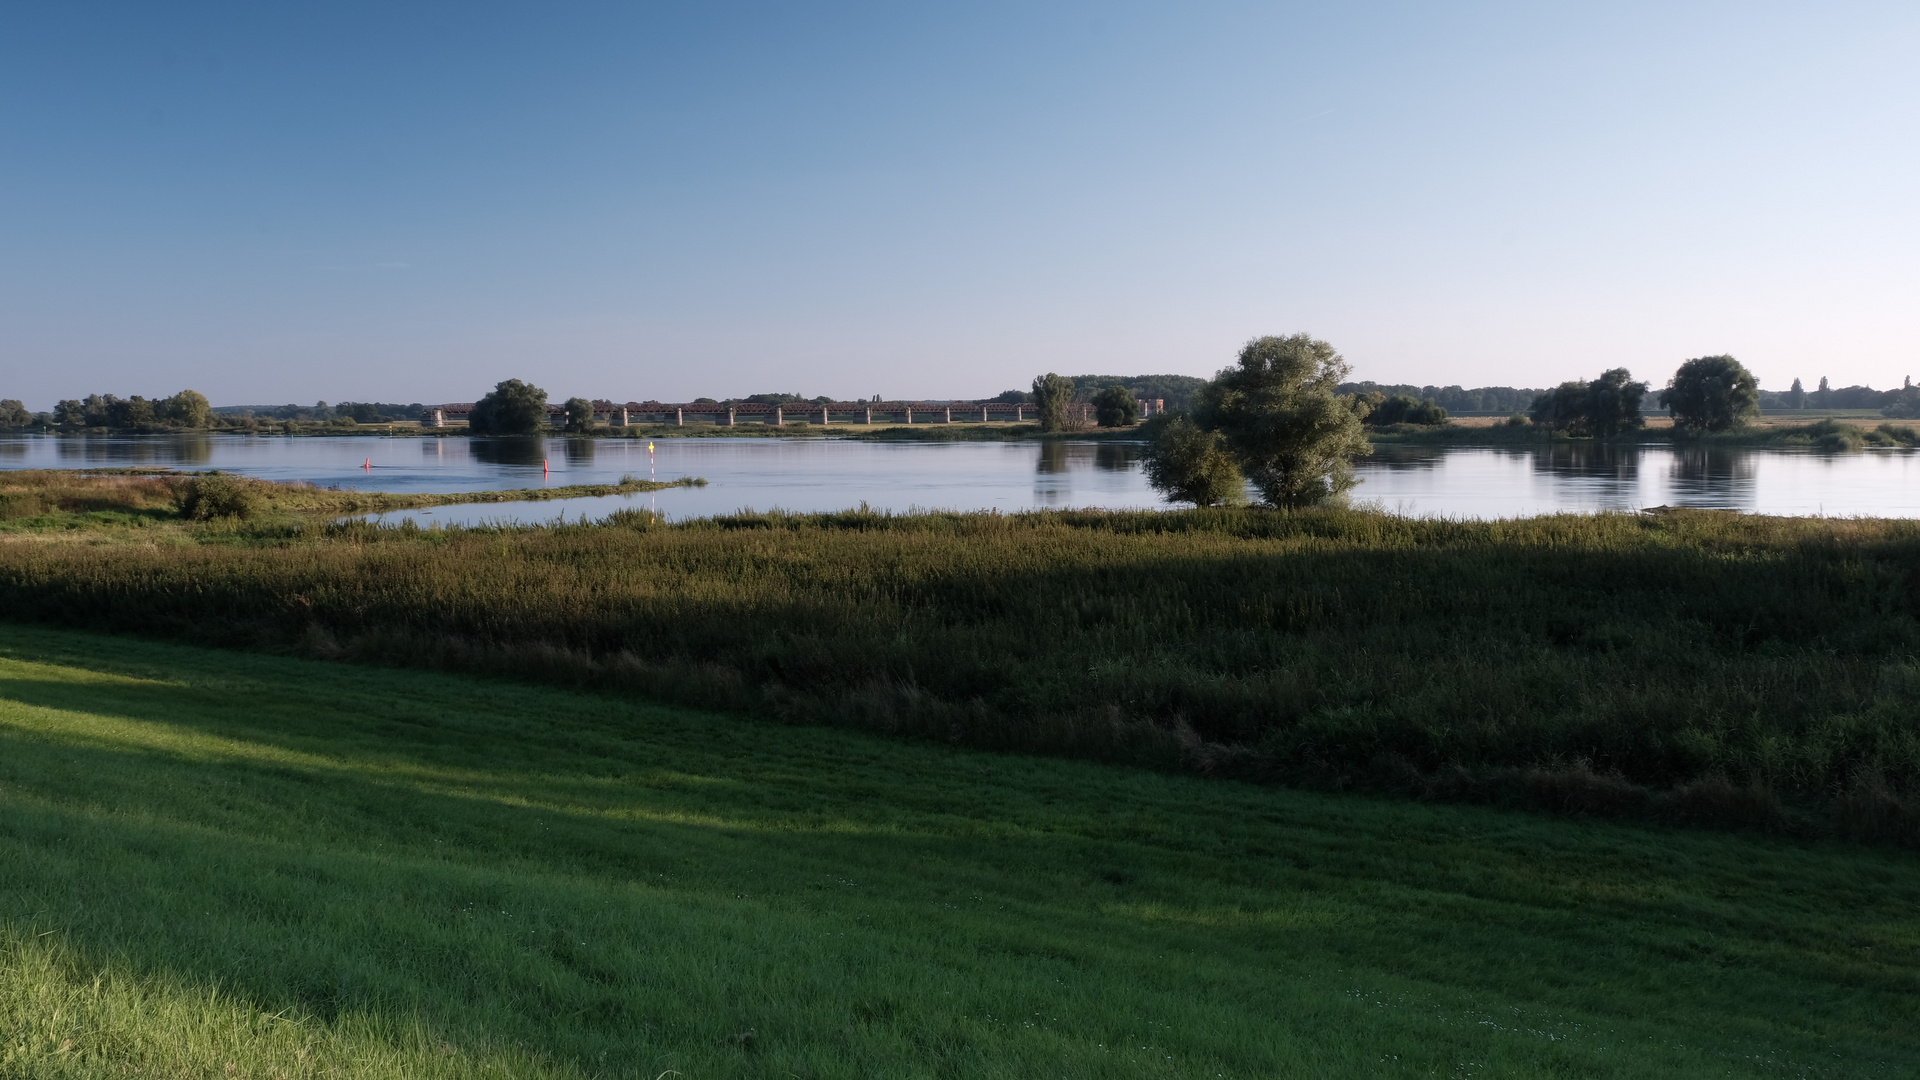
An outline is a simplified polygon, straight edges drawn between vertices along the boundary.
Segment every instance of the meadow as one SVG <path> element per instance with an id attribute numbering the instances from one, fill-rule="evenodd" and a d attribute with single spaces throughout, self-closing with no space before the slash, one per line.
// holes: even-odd
<path id="1" fill-rule="evenodd" d="M 1911 705 L 1920 689 L 1920 525 L 1903 521 L 1764 518 L 1706 511 L 1564 516 L 1497 522 L 1419 520 L 1363 511 L 1230 509 L 1165 513 L 743 515 L 668 526 L 634 512 L 596 524 L 438 531 L 280 518 L 134 528 L 25 532 L 0 545 L 0 604 L 8 618 L 367 663 L 471 671 L 620 692 L 791 723 L 847 726 L 986 749 L 1046 753 L 1320 789 L 1385 791 L 1420 798 L 1912 843 L 1920 840 L 1920 740 Z"/>
<path id="2" fill-rule="evenodd" d="M 1272 1077 L 1901 1077 L 1920 1071 L 1920 867 L 1899 850 L 1659 828 L 1312 792 L 793 726 L 569 690 L 0 624 L 0 1074 L 11 1076 L 468 1077 Z"/>

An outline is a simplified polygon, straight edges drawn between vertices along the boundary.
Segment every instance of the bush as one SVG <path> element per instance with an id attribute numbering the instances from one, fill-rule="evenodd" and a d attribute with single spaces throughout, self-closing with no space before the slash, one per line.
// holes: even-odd
<path id="1" fill-rule="evenodd" d="M 249 518 L 258 507 L 259 499 L 253 481 L 233 474 L 213 472 L 193 477 L 181 484 L 175 495 L 175 506 L 182 516 L 195 521 L 206 521 L 223 518 Z"/>
<path id="2" fill-rule="evenodd" d="M 1244 501 L 1245 480 L 1216 432 L 1202 430 L 1184 416 L 1155 417 L 1145 428 L 1149 443 L 1144 459 L 1144 470 L 1150 484 L 1172 501 L 1190 502 L 1200 507 Z"/>

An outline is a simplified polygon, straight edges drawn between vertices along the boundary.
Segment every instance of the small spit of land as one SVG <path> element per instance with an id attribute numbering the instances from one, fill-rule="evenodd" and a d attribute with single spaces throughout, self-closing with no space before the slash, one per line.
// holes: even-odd
<path id="1" fill-rule="evenodd" d="M 253 533 L 343 514 L 378 513 L 392 510 L 470 503 L 552 500 L 637 493 L 706 483 L 697 477 L 663 482 L 624 477 L 618 483 L 450 493 L 396 493 L 326 488 L 307 483 L 276 483 L 229 474 L 190 474 L 167 469 L 132 469 L 0 471 L 0 531 L 20 535 L 81 530 L 97 539 L 111 536 L 113 531 L 181 524 L 193 516 L 193 498 L 216 488 L 226 504 L 213 509 L 243 508 Z"/>
<path id="2" fill-rule="evenodd" d="M 0 1072 L 10 1076 L 519 1077 L 1070 1076 L 1905 1077 L 1920 1071 L 1920 871 L 1906 852 L 1758 836 L 1561 820 L 1488 809 L 1306 792 L 1055 759 L 1002 755 L 643 704 L 615 696 L 0 625 Z M 511 535 L 497 534 L 505 564 L 525 570 Z M 743 531 L 778 561 L 773 531 Z"/>

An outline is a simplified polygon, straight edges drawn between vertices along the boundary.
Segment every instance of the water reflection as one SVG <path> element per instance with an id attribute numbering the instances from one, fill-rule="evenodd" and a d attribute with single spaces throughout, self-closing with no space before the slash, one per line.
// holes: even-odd
<path id="1" fill-rule="evenodd" d="M 594 439 L 582 438 L 565 439 L 565 456 L 569 465 L 580 466 L 592 464 L 594 460 L 596 443 Z"/>
<path id="2" fill-rule="evenodd" d="M 1140 452 L 1143 448 L 1140 444 L 1126 443 L 1101 443 L 1096 445 L 1094 464 L 1096 468 L 1111 471 L 1127 471 L 1139 460 Z"/>
<path id="3" fill-rule="evenodd" d="M 1036 472 L 1040 474 L 1056 474 L 1065 473 L 1069 469 L 1068 444 L 1060 441 L 1046 441 L 1041 444 L 1036 462 Z"/>
<path id="4" fill-rule="evenodd" d="M 1757 461 L 1752 453 L 1729 448 L 1695 447 L 1675 449 L 1669 472 L 1674 505 L 1705 508 L 1752 510 L 1757 501 Z"/>
<path id="5" fill-rule="evenodd" d="M 473 458 L 482 464 L 516 467 L 529 467 L 540 466 L 547 461 L 547 449 L 544 440 L 532 437 L 474 438 L 468 441 Z"/>
<path id="6" fill-rule="evenodd" d="M 212 458 L 213 436 L 188 434 L 164 436 L 111 437 L 65 436 L 52 438 L 55 455 L 68 467 L 91 465 L 124 466 L 146 465 L 191 467 L 208 464 Z"/>
<path id="7" fill-rule="evenodd" d="M 1588 480 L 1607 481 L 1623 485 L 1631 485 L 1637 481 L 1641 456 L 1640 448 L 1605 444 L 1559 443 L 1535 452 L 1539 459 L 1537 466 L 1560 475 Z"/>

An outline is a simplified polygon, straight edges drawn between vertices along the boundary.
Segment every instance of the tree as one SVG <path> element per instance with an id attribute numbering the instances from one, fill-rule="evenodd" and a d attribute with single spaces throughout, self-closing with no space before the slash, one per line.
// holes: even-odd
<path id="1" fill-rule="evenodd" d="M 594 429 L 594 408 L 592 402 L 580 397 L 572 397 L 564 405 L 566 415 L 565 428 L 568 432 L 579 434 L 591 433 Z"/>
<path id="2" fill-rule="evenodd" d="M 1103 427 L 1115 427 L 1130 426 L 1139 420 L 1139 402 L 1125 386 L 1114 384 L 1100 391 L 1093 398 L 1097 423 Z"/>
<path id="3" fill-rule="evenodd" d="M 178 426 L 193 428 L 203 428 L 208 426 L 212 413 L 211 405 L 204 395 L 189 389 L 183 390 L 157 403 L 155 412 L 164 420 Z"/>
<path id="4" fill-rule="evenodd" d="M 1368 400 L 1371 408 L 1362 418 L 1369 423 L 1379 426 L 1398 424 L 1408 424 L 1432 426 L 1447 423 L 1448 412 L 1430 398 L 1423 401 L 1402 393 L 1377 401 Z M 1380 397 L 1377 393 L 1368 397 Z"/>
<path id="5" fill-rule="evenodd" d="M 1694 433 L 1727 430 L 1741 425 L 1759 413 L 1757 379 L 1730 355 L 1718 355 L 1692 359 L 1682 364 L 1660 396 L 1660 405 L 1670 410 L 1677 428 Z"/>
<path id="6" fill-rule="evenodd" d="M 1883 415 L 1892 418 L 1920 418 L 1920 388 L 1915 388 L 1910 383 L 1897 392 L 1892 402 L 1882 409 Z"/>
<path id="7" fill-rule="evenodd" d="M 1170 500 L 1190 502 L 1198 506 L 1209 506 L 1240 501 L 1244 498 L 1245 480 L 1217 432 L 1202 430 L 1184 415 L 1163 416 L 1150 419 L 1142 432 L 1148 436 L 1148 447 L 1144 457 L 1144 470 L 1149 483 Z"/>
<path id="8" fill-rule="evenodd" d="M 34 418 L 20 399 L 0 399 L 0 427 L 25 427 L 31 424 Z"/>
<path id="9" fill-rule="evenodd" d="M 135 395 L 129 399 L 123 400 L 115 399 L 108 409 L 108 427 L 124 429 L 147 427 L 157 420 L 153 402 L 139 395 Z"/>
<path id="10" fill-rule="evenodd" d="M 1018 390 L 1006 390 L 989 400 L 1005 403 L 1016 404 L 1033 403 L 1034 397 L 1030 392 Z"/>
<path id="11" fill-rule="evenodd" d="M 1192 419 L 1200 428 L 1218 432 L 1242 472 L 1254 483 L 1269 506 L 1296 507 L 1321 502 L 1349 490 L 1356 482 L 1349 460 L 1372 452 L 1352 400 L 1335 396 L 1334 389 L 1351 369 L 1331 345 L 1303 333 L 1285 337 L 1263 337 L 1247 342 L 1235 366 L 1222 370 L 1198 395 Z"/>
<path id="12" fill-rule="evenodd" d="M 1035 378 L 1032 384 L 1032 395 L 1037 408 L 1042 432 L 1059 432 L 1066 427 L 1068 420 L 1068 409 L 1074 389 L 1072 381 L 1051 372 Z"/>
<path id="13" fill-rule="evenodd" d="M 1632 381 L 1629 371 L 1624 367 L 1606 370 L 1588 386 L 1585 407 L 1586 426 L 1591 435 L 1602 438 L 1612 437 L 1627 431 L 1644 427 L 1645 422 L 1641 412 L 1641 404 L 1649 388 L 1648 383 Z"/>
<path id="14" fill-rule="evenodd" d="M 1788 392 L 1788 403 L 1789 407 L 1796 410 L 1805 408 L 1807 395 L 1801 380 L 1795 377 Z"/>
<path id="15" fill-rule="evenodd" d="M 54 415 L 56 425 L 64 427 L 76 427 L 85 426 L 87 421 L 85 404 L 77 399 L 64 399 L 57 403 Z"/>
<path id="16" fill-rule="evenodd" d="M 494 390 L 475 403 L 469 419 L 469 431 L 481 435 L 529 435 L 537 433 L 546 425 L 546 391 L 517 379 L 507 379 L 496 384 Z"/>
<path id="17" fill-rule="evenodd" d="M 1610 437 L 1645 426 L 1640 406 L 1649 388 L 1647 383 L 1633 381 L 1627 368 L 1615 368 L 1604 372 L 1592 382 L 1568 381 L 1536 397 L 1529 414 L 1534 424 L 1578 436 Z"/>
<path id="18" fill-rule="evenodd" d="M 1551 390 L 1545 391 L 1535 397 L 1528 411 L 1528 417 L 1533 424 L 1555 430 L 1573 431 L 1581 422 L 1587 385 L 1584 381 L 1566 381 Z"/>
<path id="19" fill-rule="evenodd" d="M 84 414 L 83 426 L 94 427 L 107 427 L 112 425 L 113 411 L 122 402 L 114 395 L 91 394 L 83 400 Z"/>
<path id="20" fill-rule="evenodd" d="M 1822 376 L 1815 393 L 1815 405 L 1820 408 L 1830 408 L 1832 391 L 1827 377 Z"/>

